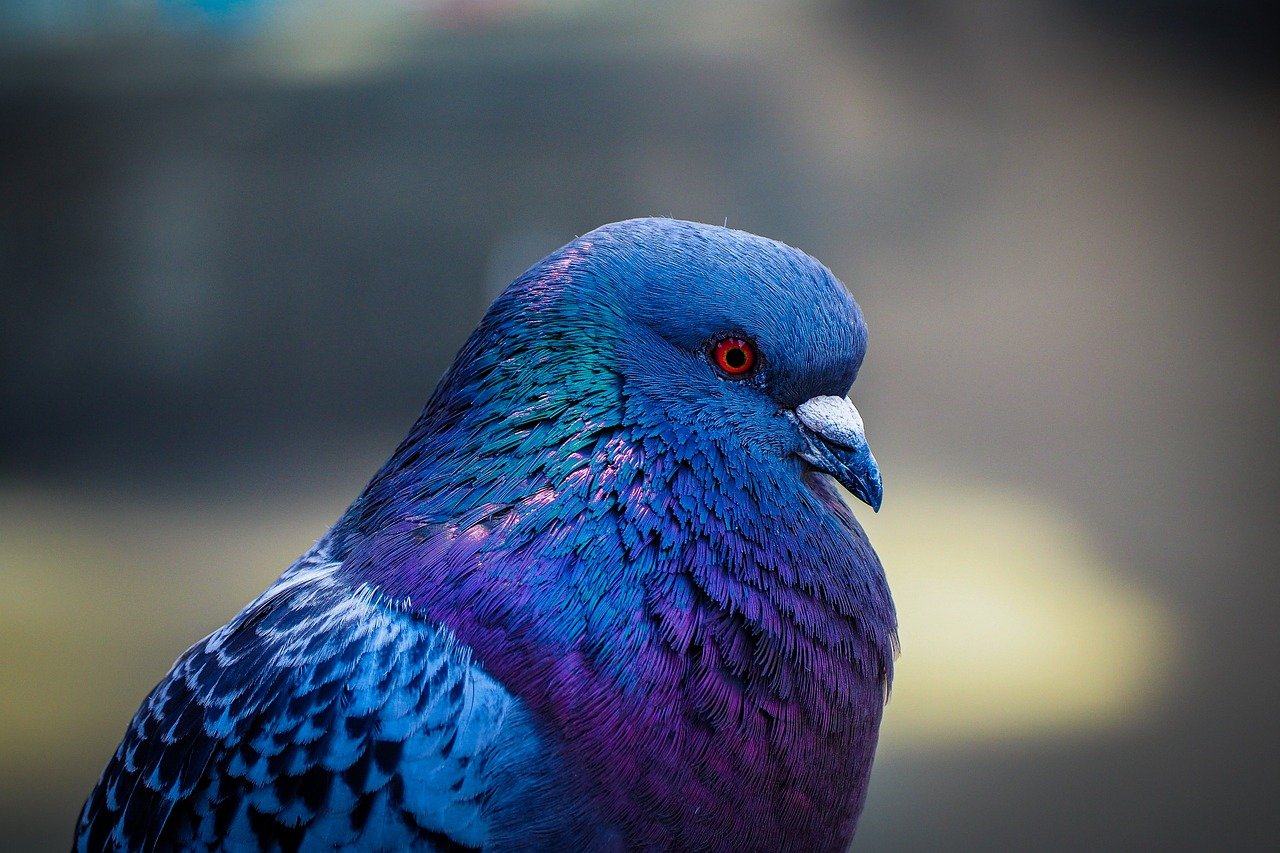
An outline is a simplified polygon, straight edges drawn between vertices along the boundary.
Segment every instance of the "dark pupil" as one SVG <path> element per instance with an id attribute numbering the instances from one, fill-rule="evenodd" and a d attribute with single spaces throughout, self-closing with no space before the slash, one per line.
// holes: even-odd
<path id="1" fill-rule="evenodd" d="M 724 356 L 726 364 L 731 368 L 736 369 L 745 366 L 746 360 L 746 353 L 739 347 L 734 347 L 727 350 Z"/>

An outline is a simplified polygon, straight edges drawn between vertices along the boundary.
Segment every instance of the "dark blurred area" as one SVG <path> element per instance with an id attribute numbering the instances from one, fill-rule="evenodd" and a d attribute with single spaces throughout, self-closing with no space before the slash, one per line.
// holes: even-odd
<path id="1" fill-rule="evenodd" d="M 1268 849 L 1279 831 L 1277 704 L 1277 334 L 1280 324 L 1280 74 L 1262 3 L 1065 0 L 991 6 L 938 0 L 705 4 L 484 0 L 307 4 L 293 0 L 84 4 L 51 0 L 0 5 L 0 580 L 0 845 L 9 850 L 65 848 L 76 812 L 138 703 L 183 647 L 222 623 L 325 529 L 399 439 L 488 302 L 516 273 L 576 235 L 622 217 L 668 215 L 740 227 L 795 244 L 827 262 L 861 301 L 872 332 L 868 362 L 854 392 L 886 474 L 885 512 L 866 523 L 898 594 L 904 648 L 859 850 Z"/>

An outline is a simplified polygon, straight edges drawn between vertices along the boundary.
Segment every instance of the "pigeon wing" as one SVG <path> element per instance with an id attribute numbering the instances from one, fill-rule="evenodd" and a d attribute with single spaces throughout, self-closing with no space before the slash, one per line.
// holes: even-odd
<path id="1" fill-rule="evenodd" d="M 448 631 L 378 599 L 369 589 L 352 589 L 334 579 L 332 563 L 289 573 L 225 627 L 190 648 L 144 702 L 80 814 L 76 837 L 77 850 L 236 849 L 330 849 L 335 848 L 461 850 L 481 847 L 488 831 L 483 806 L 491 786 L 484 765 L 504 727 L 519 729 L 522 712 L 505 689 L 481 670 Z"/>

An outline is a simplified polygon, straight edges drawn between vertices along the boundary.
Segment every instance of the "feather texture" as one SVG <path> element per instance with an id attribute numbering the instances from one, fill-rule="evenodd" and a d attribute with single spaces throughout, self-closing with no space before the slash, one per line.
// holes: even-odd
<path id="1" fill-rule="evenodd" d="M 81 815 L 78 849 L 270 849 L 843 849 L 851 839 L 863 802 L 896 647 L 894 610 L 879 560 L 827 477 L 801 459 L 802 430 L 788 413 L 811 396 L 846 394 L 862 360 L 866 334 L 859 309 L 827 269 L 795 249 L 739 232 L 667 220 L 637 220 L 596 230 L 540 262 L 502 294 L 454 362 L 409 435 L 322 542 L 233 621 L 188 651 L 143 705 Z M 760 365 L 746 381 L 730 381 L 708 364 L 705 345 L 723 332 L 744 336 L 760 349 Z"/>

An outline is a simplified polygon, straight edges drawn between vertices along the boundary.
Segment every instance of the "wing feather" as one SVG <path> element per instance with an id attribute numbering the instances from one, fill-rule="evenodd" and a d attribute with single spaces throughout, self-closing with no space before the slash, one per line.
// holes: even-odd
<path id="1" fill-rule="evenodd" d="M 476 665 L 449 632 L 381 601 L 367 590 L 350 590 L 334 578 L 331 564 L 290 572 L 227 626 L 188 649 L 142 705 L 82 811 L 76 835 L 76 850 L 222 849 L 240 845 L 263 849 L 298 850 L 357 845 L 364 849 L 473 849 L 485 842 L 488 828 L 484 805 L 491 792 L 485 761 L 516 701 Z"/>

